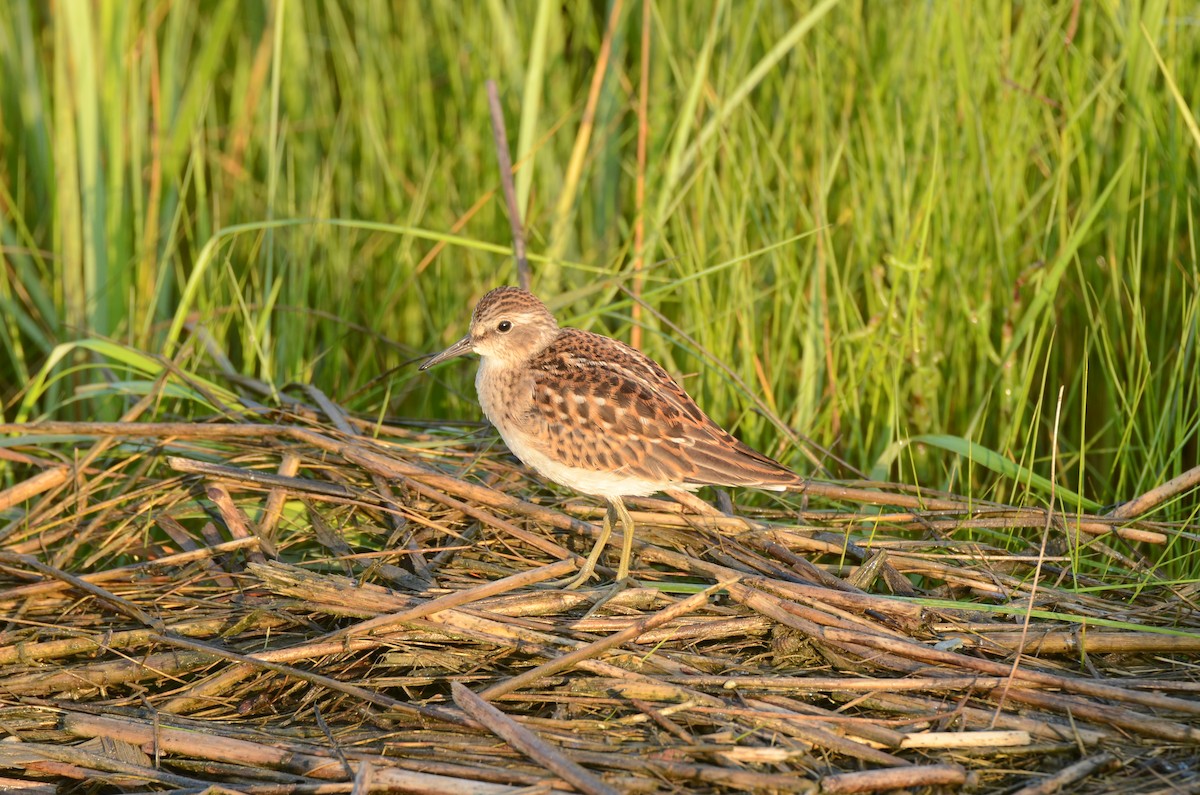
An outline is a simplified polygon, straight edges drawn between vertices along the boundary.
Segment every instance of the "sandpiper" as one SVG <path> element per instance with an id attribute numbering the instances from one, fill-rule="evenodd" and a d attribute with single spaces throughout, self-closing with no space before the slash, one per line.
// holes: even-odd
<path id="1" fill-rule="evenodd" d="M 516 457 L 544 477 L 582 493 L 605 498 L 608 503 L 603 530 L 579 574 L 567 587 L 574 588 L 590 579 L 618 517 L 623 527 L 623 546 L 617 573 L 618 582 L 628 578 L 634 525 L 622 499 L 671 489 L 693 490 L 705 485 L 746 486 L 774 490 L 802 488 L 803 480 L 785 466 L 743 444 L 709 418 L 660 365 L 632 347 L 603 335 L 572 328 L 560 328 L 547 307 L 530 292 L 512 287 L 499 287 L 487 293 L 475 307 L 468 335 L 421 365 L 420 370 L 471 352 L 481 355 L 475 386 L 482 409 Z"/>

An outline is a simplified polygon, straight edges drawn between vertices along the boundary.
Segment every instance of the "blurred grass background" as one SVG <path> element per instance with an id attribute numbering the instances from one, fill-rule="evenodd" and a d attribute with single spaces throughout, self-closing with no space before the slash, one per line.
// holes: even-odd
<path id="1" fill-rule="evenodd" d="M 804 473 L 890 478 L 1005 500 L 1048 500 L 1033 474 L 1105 504 L 1125 500 L 1197 464 L 1200 447 L 1200 268 L 1196 225 L 1200 180 L 1200 16 L 1191 2 L 835 2 L 670 3 L 532 2 L 109 2 L 13 0 L 0 5 L 0 418 L 116 419 L 159 372 L 115 346 L 171 357 L 183 373 L 212 374 L 218 350 L 239 370 L 278 385 L 310 381 L 347 406 L 373 416 L 478 419 L 470 365 L 448 366 L 422 377 L 408 364 L 463 334 L 472 304 L 486 289 L 515 279 L 483 84 L 492 77 L 500 84 L 538 291 L 563 321 L 629 339 L 636 316 L 642 349 L 665 364 L 720 423 Z M 168 396 L 158 416 L 202 416 L 210 408 Z M 1196 522 L 1196 495 L 1176 501 L 1161 518 Z M 639 114 L 644 33 L 650 44 L 644 115 Z M 646 133 L 645 167 L 637 159 L 639 119 Z M 645 174 L 645 206 L 637 203 L 637 174 Z M 59 348 L 82 338 L 114 343 Z M 1182 563 L 1194 550 L 1165 550 Z"/>

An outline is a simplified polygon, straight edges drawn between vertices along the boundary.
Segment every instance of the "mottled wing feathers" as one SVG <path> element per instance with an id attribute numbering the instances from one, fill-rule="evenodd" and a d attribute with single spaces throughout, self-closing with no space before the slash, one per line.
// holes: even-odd
<path id="1" fill-rule="evenodd" d="M 776 488 L 800 485 L 801 479 L 785 467 L 745 445 L 714 423 L 657 363 L 632 348 L 610 338 L 577 329 L 562 329 L 555 341 L 527 362 L 535 386 L 529 424 L 540 429 L 545 453 L 564 465 L 681 485 L 719 485 Z"/>

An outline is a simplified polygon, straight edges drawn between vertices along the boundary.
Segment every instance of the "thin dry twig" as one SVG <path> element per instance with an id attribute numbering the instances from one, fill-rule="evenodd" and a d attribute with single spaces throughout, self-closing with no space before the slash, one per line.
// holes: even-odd
<path id="1" fill-rule="evenodd" d="M 1052 795 L 1098 772 L 1119 764 L 1117 757 L 1110 752 L 1102 751 L 1065 768 L 1035 784 L 1016 790 L 1012 795 Z"/>
<path id="2" fill-rule="evenodd" d="M 489 110 L 502 187 L 508 212 L 513 239 L 513 251 L 517 266 L 518 284 L 522 289 L 530 290 L 531 281 L 530 268 L 527 255 L 521 210 L 517 203 L 512 177 L 512 164 L 502 106 L 500 102 L 498 89 L 494 80 L 490 79 L 486 81 Z"/>
<path id="3" fill-rule="evenodd" d="M 580 791 L 594 795 L 616 795 L 617 791 L 600 780 L 496 708 L 458 682 L 452 684 L 452 692 L 455 703 L 474 719 L 507 743 L 565 779 Z"/>

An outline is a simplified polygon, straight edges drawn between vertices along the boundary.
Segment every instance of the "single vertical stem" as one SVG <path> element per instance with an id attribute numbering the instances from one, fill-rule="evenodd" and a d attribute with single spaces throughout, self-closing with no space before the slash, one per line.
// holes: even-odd
<path id="1" fill-rule="evenodd" d="M 519 286 L 525 290 L 530 290 L 531 282 L 529 265 L 526 253 L 525 240 L 520 210 L 517 204 L 512 176 L 512 166 L 505 124 L 495 81 L 490 79 L 487 82 L 488 100 L 502 188 L 508 210 L 513 239 L 513 251 L 516 260 Z"/>

